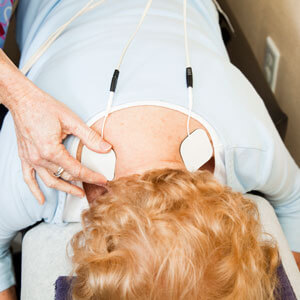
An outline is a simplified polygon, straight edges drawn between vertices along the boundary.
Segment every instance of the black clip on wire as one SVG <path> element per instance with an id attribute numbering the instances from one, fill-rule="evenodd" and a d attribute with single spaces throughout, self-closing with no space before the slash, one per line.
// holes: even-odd
<path id="1" fill-rule="evenodd" d="M 193 72 L 191 67 L 187 67 L 186 70 L 186 79 L 188 89 L 190 87 L 194 88 L 193 87 Z"/>
<path id="2" fill-rule="evenodd" d="M 116 89 L 119 76 L 120 73 L 119 70 L 116 69 L 114 72 L 112 79 L 110 88 L 110 92 L 115 92 Z"/>

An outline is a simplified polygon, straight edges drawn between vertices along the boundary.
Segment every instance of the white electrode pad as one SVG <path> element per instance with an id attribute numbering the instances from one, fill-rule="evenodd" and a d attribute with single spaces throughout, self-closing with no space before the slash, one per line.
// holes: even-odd
<path id="1" fill-rule="evenodd" d="M 183 161 L 188 171 L 192 172 L 197 170 L 201 167 L 207 162 L 209 161 L 213 154 L 213 149 L 210 141 L 206 133 L 203 129 L 197 129 L 189 135 L 186 138 L 182 143 L 180 149 L 180 153 Z"/>
<path id="2" fill-rule="evenodd" d="M 89 204 L 87 199 L 86 196 L 82 198 L 80 198 L 71 194 L 67 194 L 67 196 L 64 208 L 63 215 L 63 222 L 71 223 L 76 222 L 80 222 L 81 220 L 81 214 L 84 209 L 88 209 L 89 208 Z M 78 186 L 83 189 L 83 183 L 78 181 L 79 182 L 71 182 L 74 184 Z"/>
<path id="3" fill-rule="evenodd" d="M 116 162 L 116 156 L 114 151 L 110 149 L 110 152 L 102 154 L 93 151 L 84 146 L 82 151 L 81 162 L 83 165 L 92 170 L 105 176 L 108 181 L 109 179 L 109 181 L 114 179 L 114 175 Z"/>
<path id="4" fill-rule="evenodd" d="M 112 149 L 110 152 L 102 154 L 95 152 L 89 149 L 85 146 L 83 146 L 81 159 L 81 163 L 85 166 L 92 170 L 105 176 L 107 180 L 113 180 L 114 176 L 116 161 L 116 156 L 114 151 Z M 89 204 L 87 198 L 79 198 L 68 193 L 66 200 L 63 215 L 63 222 L 80 222 L 80 217 L 83 210 L 88 208 Z M 71 182 L 81 188 L 84 188 L 81 181 Z"/>

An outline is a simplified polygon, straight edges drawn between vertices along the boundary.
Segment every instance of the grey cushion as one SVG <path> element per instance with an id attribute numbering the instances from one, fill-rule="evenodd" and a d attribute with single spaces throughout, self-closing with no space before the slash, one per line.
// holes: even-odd
<path id="1" fill-rule="evenodd" d="M 73 235 L 81 229 L 81 224 L 77 223 L 73 223 L 66 226 L 51 225 L 46 223 L 42 223 L 27 232 L 23 240 L 22 249 L 22 280 L 21 299 L 28 300 L 53 300 L 55 291 L 54 284 L 58 276 L 70 274 L 72 268 L 66 252 L 66 246 Z"/>

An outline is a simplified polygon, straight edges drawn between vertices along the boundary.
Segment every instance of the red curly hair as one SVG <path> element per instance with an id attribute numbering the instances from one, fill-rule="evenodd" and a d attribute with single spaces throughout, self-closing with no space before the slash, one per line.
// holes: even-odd
<path id="1" fill-rule="evenodd" d="M 73 252 L 72 260 L 77 277 L 72 288 L 72 295 L 74 300 L 101 299 L 175 300 L 204 299 L 244 299 L 274 299 L 274 293 L 277 283 L 276 269 L 279 263 L 279 258 L 276 244 L 272 241 L 263 240 L 257 207 L 252 201 L 233 191 L 228 187 L 220 185 L 209 172 L 198 171 L 193 173 L 182 170 L 165 169 L 150 171 L 143 174 L 122 178 L 109 183 L 109 192 L 93 203 L 90 208 L 83 213 L 82 218 L 83 229 L 73 237 L 71 244 Z"/>

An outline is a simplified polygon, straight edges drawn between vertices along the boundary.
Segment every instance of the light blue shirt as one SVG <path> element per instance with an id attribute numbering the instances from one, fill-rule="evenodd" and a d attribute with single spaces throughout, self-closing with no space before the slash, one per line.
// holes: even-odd
<path id="1" fill-rule="evenodd" d="M 194 74 L 194 102 L 193 112 L 203 118 L 214 128 L 224 147 L 224 158 L 227 184 L 235 190 L 244 193 L 254 190 L 261 191 L 273 206 L 289 243 L 291 250 L 300 252 L 300 171 L 281 140 L 261 99 L 248 81 L 238 69 L 231 64 L 225 49 L 218 24 L 218 14 L 211 0 L 190 0 L 188 6 L 188 34 L 190 46 L 190 53 Z M 135 29 L 147 0 L 106 0 L 104 4 L 77 19 L 35 64 L 28 74 L 29 78 L 42 89 L 66 104 L 86 122 L 96 114 L 105 110 L 112 73 L 117 64 L 122 51 L 129 37 Z M 113 106 L 128 105 L 133 102 L 148 101 L 159 101 L 182 107 L 187 110 L 188 106 L 185 78 L 185 62 L 182 7 L 182 0 L 153 0 L 152 6 L 141 29 L 129 49 L 123 63 L 117 91 Z M 8 174 L 14 173 L 0 183 L 1 193 L 6 193 L 0 200 L 0 290 L 6 288 L 13 282 L 8 251 L 9 242 L 16 231 L 41 219 L 58 224 L 66 194 L 49 189 L 39 180 L 42 189 L 46 196 L 47 201 L 43 208 L 39 206 L 23 181 L 14 133 L 13 122 L 9 114 L 0 135 L 0 172 L 1 180 Z M 17 28 L 18 40 L 22 52 L 20 68 L 48 37 L 52 33 L 82 7 L 88 1 L 64 0 L 21 0 L 19 8 Z"/>

